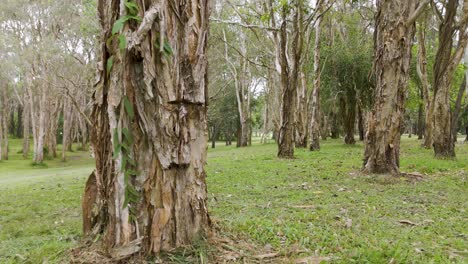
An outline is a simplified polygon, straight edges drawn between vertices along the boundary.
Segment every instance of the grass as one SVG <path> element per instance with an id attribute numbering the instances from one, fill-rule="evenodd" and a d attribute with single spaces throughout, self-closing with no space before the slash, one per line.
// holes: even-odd
<path id="1" fill-rule="evenodd" d="M 405 138 L 402 143 L 401 160 L 402 171 L 424 173 L 424 180 L 416 182 L 401 178 L 359 175 L 363 145 L 347 146 L 339 140 L 329 140 L 322 142 L 322 150 L 318 153 L 296 148 L 296 160 L 280 160 L 275 157 L 277 147 L 273 144 L 260 145 L 239 149 L 218 144 L 218 148 L 209 150 L 207 170 L 210 214 L 225 235 L 238 238 L 255 246 L 259 254 L 266 252 L 278 252 L 285 257 L 275 263 L 293 262 L 298 258 L 315 255 L 330 257 L 333 263 L 466 263 L 468 254 L 467 237 L 467 208 L 468 144 L 457 146 L 457 160 L 435 160 L 431 150 L 420 149 L 418 140 Z M 51 263 L 63 261 L 63 252 L 78 244 L 81 232 L 80 200 L 85 180 L 93 168 L 93 162 L 87 152 L 72 152 L 68 162 L 48 160 L 46 168 L 36 168 L 16 154 L 12 155 L 11 160 L 0 163 L 0 263 L 40 263 L 44 261 Z M 16 153 L 21 143 L 14 140 L 11 153 Z"/>

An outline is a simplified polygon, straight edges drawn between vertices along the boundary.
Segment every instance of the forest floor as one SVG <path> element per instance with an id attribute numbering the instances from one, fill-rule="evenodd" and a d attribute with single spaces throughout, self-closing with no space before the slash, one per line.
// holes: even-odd
<path id="1" fill-rule="evenodd" d="M 404 172 L 415 172 L 416 177 L 400 177 L 359 175 L 363 148 L 361 142 L 353 146 L 345 146 L 341 140 L 322 141 L 322 149 L 319 153 L 296 148 L 296 160 L 280 160 L 276 158 L 276 144 L 268 144 L 239 149 L 219 143 L 216 149 L 209 149 L 207 172 L 209 206 L 210 214 L 218 233 L 216 247 L 200 245 L 196 258 L 183 252 L 169 256 L 173 263 L 193 263 L 205 258 L 243 263 L 319 263 L 322 259 L 333 263 L 466 263 L 468 259 L 468 190 L 468 144 L 457 144 L 457 160 L 435 160 L 431 150 L 420 149 L 417 139 L 404 137 L 401 148 L 401 167 Z M 50 263 L 65 262 L 69 249 L 77 246 L 81 238 L 81 197 L 85 180 L 95 166 L 88 152 L 70 152 L 68 161 L 48 160 L 45 167 L 33 167 L 30 160 L 23 160 L 18 152 L 21 146 L 21 140 L 11 140 L 10 160 L 0 162 L 0 263 Z"/>

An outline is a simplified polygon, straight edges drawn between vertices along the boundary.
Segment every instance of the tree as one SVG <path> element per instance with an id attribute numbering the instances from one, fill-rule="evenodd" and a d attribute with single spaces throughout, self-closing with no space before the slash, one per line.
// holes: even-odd
<path id="1" fill-rule="evenodd" d="M 375 19 L 374 73 L 376 78 L 376 86 L 374 104 L 371 115 L 368 121 L 368 130 L 365 145 L 364 164 L 363 171 L 369 173 L 384 173 L 399 174 L 400 129 L 402 125 L 405 103 L 405 94 L 408 83 L 412 44 L 415 28 L 415 21 L 417 17 L 423 10 L 428 1 L 408 0 L 385 1 L 379 0 L 377 4 L 377 13 Z"/>
<path id="2" fill-rule="evenodd" d="M 461 60 L 466 47 L 468 43 L 468 2 L 464 1 L 463 12 L 463 16 L 457 24 L 456 18 L 459 0 L 448 0 L 445 6 L 445 11 L 443 16 L 436 6 L 435 9 L 440 18 L 439 33 L 439 43 L 434 66 L 434 81 L 433 79 L 434 94 L 432 99 L 431 110 L 433 115 L 432 119 L 433 131 L 433 146 L 436 158 L 451 158 L 455 157 L 455 146 L 452 132 L 450 98 L 450 89 L 452 85 L 454 72 Z M 458 44 L 454 52 L 452 52 L 454 37 L 458 31 L 459 38 Z"/>
<path id="3" fill-rule="evenodd" d="M 416 70 L 418 76 L 420 80 L 421 94 L 422 94 L 425 110 L 424 140 L 422 144 L 423 147 L 428 149 L 432 147 L 433 132 L 432 116 L 433 118 L 432 107 L 432 97 L 430 91 L 430 85 L 428 79 L 428 63 L 426 45 L 426 25 L 427 21 L 424 21 L 420 27 L 418 31 L 417 37 L 418 43 L 418 48 Z"/>
<path id="4" fill-rule="evenodd" d="M 88 181 L 83 201 L 84 231 L 89 234 L 103 234 L 103 243 L 113 257 L 119 259 L 138 252 L 153 254 L 191 243 L 196 237 L 205 234 L 209 227 L 205 173 L 207 135 L 206 131 L 207 69 L 206 50 L 210 9 L 210 1 L 188 0 L 181 6 L 154 0 L 145 2 L 100 0 L 97 6 L 102 29 L 101 34 L 100 77 L 94 96 L 92 143 L 96 159 L 96 169 Z"/>
<path id="5" fill-rule="evenodd" d="M 8 85 L 4 83 L 3 83 L 0 88 L 0 161 L 3 160 L 8 160 L 8 126 L 9 108 Z"/>
<path id="6" fill-rule="evenodd" d="M 320 150 L 320 120 L 321 116 L 320 111 L 320 89 L 321 83 L 320 60 L 320 50 L 321 30 L 322 18 L 321 16 L 317 18 L 315 26 L 314 58 L 313 75 L 314 76 L 313 83 L 313 90 L 311 96 L 311 114 L 309 132 L 310 144 L 309 148 L 311 151 Z M 319 6 L 319 10 L 321 10 L 321 6 Z"/>
<path id="7" fill-rule="evenodd" d="M 281 17 L 282 19 L 279 31 L 279 52 L 279 62 L 281 69 L 281 82 L 282 92 L 281 115 L 281 122 L 278 141 L 278 158 L 294 158 L 294 129 L 295 117 L 294 113 L 296 106 L 297 86 L 299 81 L 299 77 L 301 62 L 300 63 L 303 47 L 303 4 L 301 0 L 296 0 L 292 6 L 285 2 L 281 6 Z M 291 36 L 288 37 L 288 15 L 292 11 L 292 17 L 293 30 Z M 291 53 L 289 54 L 288 38 L 291 38 Z"/>

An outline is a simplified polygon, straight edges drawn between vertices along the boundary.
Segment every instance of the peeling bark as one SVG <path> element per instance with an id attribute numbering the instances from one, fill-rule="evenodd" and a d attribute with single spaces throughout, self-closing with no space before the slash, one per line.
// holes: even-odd
<path id="1" fill-rule="evenodd" d="M 118 18 L 126 15 L 125 1 L 101 0 L 97 4 L 102 28 L 100 76 L 93 99 L 95 103 L 91 117 L 93 124 L 91 139 L 96 159 L 95 184 L 97 190 L 96 207 L 98 213 L 89 226 L 85 226 L 84 233 L 103 234 L 104 244 L 109 254 L 118 260 L 138 252 L 151 255 L 189 244 L 198 236 L 204 236 L 209 228 L 205 174 L 207 134 L 206 106 L 207 100 L 207 65 L 206 52 L 210 7 L 209 0 L 192 0 L 180 3 L 151 0 L 144 6 L 138 1 L 139 15 L 144 19 L 140 25 L 134 21 L 129 21 L 118 34 L 126 34 L 128 44 L 126 49 L 120 50 L 117 43 L 108 43 L 113 25 Z M 128 166 L 123 151 L 113 152 L 124 137 L 123 129 L 128 129 L 133 138 L 133 143 L 126 152 L 134 161 L 137 175 L 126 175 Z M 136 191 L 137 199 L 129 202 L 127 192 L 130 187 Z M 170 54 L 162 49 L 164 45 L 172 47 Z M 134 118 L 129 113 L 128 108 L 134 109 Z M 114 63 L 109 68 L 109 59 Z"/>
<path id="2" fill-rule="evenodd" d="M 415 25 L 412 19 L 420 1 L 411 0 L 385 1 L 379 0 L 377 4 L 378 9 L 375 19 L 376 23 L 375 36 L 375 52 L 374 71 L 376 78 L 376 85 L 374 105 L 368 121 L 368 129 L 366 137 L 363 173 L 382 173 L 399 174 L 400 129 L 403 124 L 403 119 L 405 107 L 405 97 L 409 76 L 412 43 L 415 30 Z"/>

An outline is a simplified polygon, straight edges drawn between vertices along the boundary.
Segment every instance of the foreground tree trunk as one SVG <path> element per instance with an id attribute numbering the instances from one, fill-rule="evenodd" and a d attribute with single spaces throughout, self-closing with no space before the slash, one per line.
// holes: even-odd
<path id="1" fill-rule="evenodd" d="M 102 29 L 101 41 L 102 61 L 100 80 L 94 96 L 92 143 L 96 159 L 96 170 L 89 178 L 83 201 L 84 233 L 103 234 L 103 244 L 114 259 L 121 259 L 138 252 L 149 255 L 189 244 L 199 236 L 206 234 L 209 224 L 204 166 L 206 161 L 207 131 L 206 127 L 207 69 L 206 50 L 210 8 L 209 0 L 189 0 L 182 4 L 171 4 L 154 0 L 146 1 L 145 7 L 138 2 L 138 8 L 125 9 L 125 1 L 99 0 L 98 8 Z M 118 18 L 123 19 L 126 13 L 133 14 L 138 13 L 143 18 L 141 22 L 129 18 L 119 30 L 111 31 Z M 109 40 L 113 35 L 126 36 L 125 49 L 115 43 L 109 46 Z M 112 42 L 122 38 L 117 36 Z"/>
<path id="2" fill-rule="evenodd" d="M 365 144 L 364 164 L 363 171 L 367 173 L 384 173 L 399 174 L 400 129 L 402 124 L 405 107 L 405 96 L 409 75 L 412 43 L 415 30 L 414 22 L 421 9 L 417 8 L 420 1 L 414 0 L 401 0 L 389 1 L 379 0 L 377 4 L 378 10 L 376 16 L 375 43 L 375 55 L 374 68 L 376 80 L 375 102 L 368 123 L 368 129 Z"/>
<path id="3" fill-rule="evenodd" d="M 450 89 L 452 85 L 453 77 L 456 68 L 460 62 L 468 42 L 468 34 L 467 29 L 468 23 L 468 19 L 463 19 L 464 23 L 460 25 L 456 25 L 456 17 L 458 6 L 458 0 L 449 0 L 445 9 L 444 17 L 439 27 L 439 47 L 436 55 L 434 67 L 434 93 L 432 105 L 433 117 L 432 123 L 433 125 L 433 146 L 436 158 L 455 158 L 455 146 L 452 132 L 450 98 Z M 460 28 L 459 41 L 456 51 L 452 53 L 453 45 L 453 39 L 456 34 L 457 28 Z M 465 10 L 464 17 L 468 15 L 468 3 L 465 1 Z"/>

